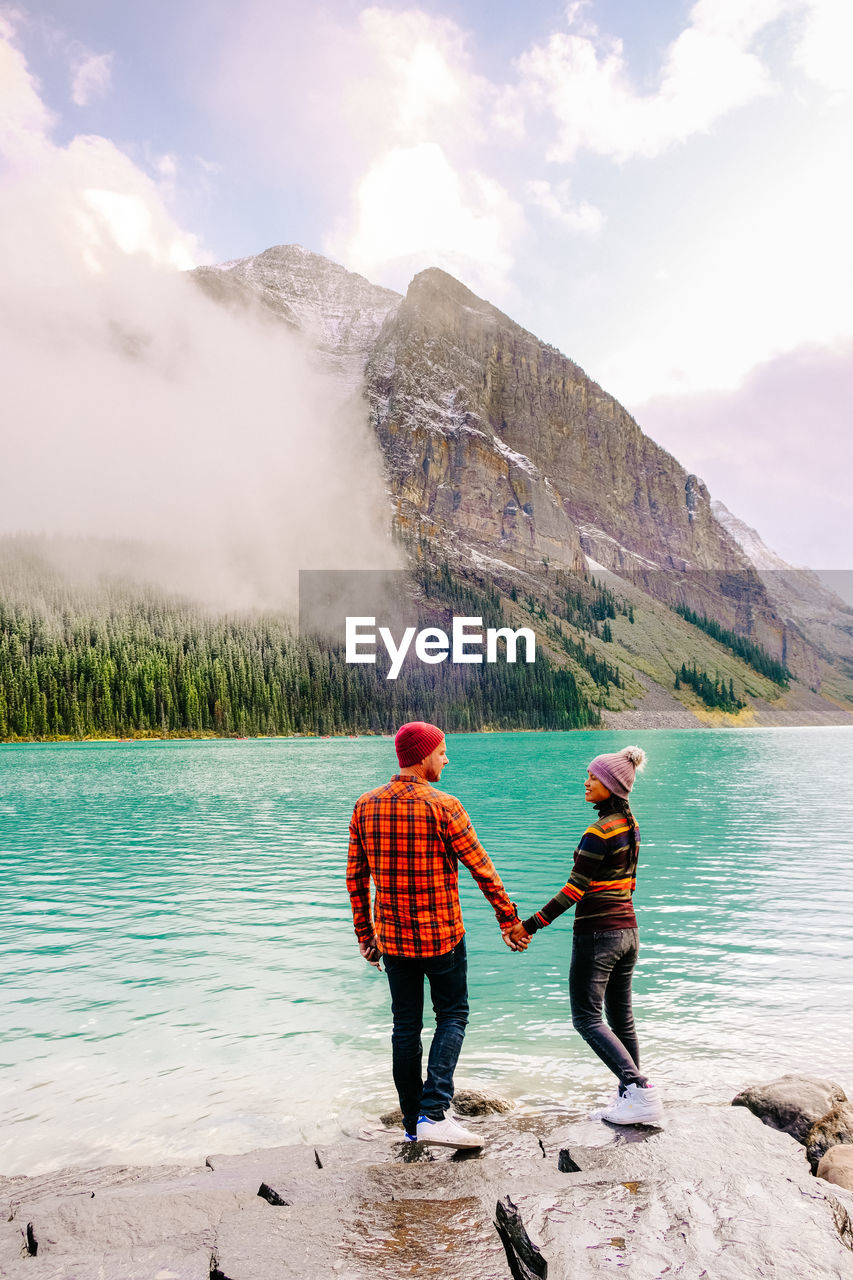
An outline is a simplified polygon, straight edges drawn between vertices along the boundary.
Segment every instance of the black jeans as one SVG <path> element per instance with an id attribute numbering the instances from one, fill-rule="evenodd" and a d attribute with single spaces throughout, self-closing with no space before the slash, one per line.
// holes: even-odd
<path id="1" fill-rule="evenodd" d="M 633 1083 L 642 1086 L 648 1081 L 639 1071 L 639 1051 L 632 1010 L 631 981 L 639 950 L 638 933 L 636 927 L 590 934 L 574 934 L 570 976 L 570 995 L 573 1026 L 612 1072 L 619 1078 L 620 1092 Z M 602 1022 L 602 1005 L 609 1025 Z"/>
<path id="2" fill-rule="evenodd" d="M 435 1120 L 442 1119 L 452 1100 L 454 1072 L 461 1049 L 468 1017 L 466 946 L 464 936 L 453 950 L 437 957 L 415 958 L 383 955 L 390 988 L 393 1021 L 392 1040 L 393 1076 L 407 1133 L 415 1134 L 419 1115 L 424 1114 Z M 422 1081 L 422 1043 L 424 978 L 429 980 L 431 999 L 436 1018 L 436 1028 L 429 1053 L 426 1081 Z"/>

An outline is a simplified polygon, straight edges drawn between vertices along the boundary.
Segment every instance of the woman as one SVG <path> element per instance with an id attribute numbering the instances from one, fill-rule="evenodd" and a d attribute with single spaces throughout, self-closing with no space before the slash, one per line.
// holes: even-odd
<path id="1" fill-rule="evenodd" d="M 571 906 L 576 905 L 570 979 L 570 992 L 573 1026 L 618 1079 L 618 1092 L 609 1106 L 593 1114 L 615 1124 L 660 1124 L 664 1116 L 659 1094 L 639 1068 L 639 1050 L 632 1011 L 631 980 L 638 953 L 637 923 L 633 903 L 640 833 L 627 801 L 638 770 L 644 767 L 645 752 L 632 745 L 615 753 L 599 755 L 589 764 L 584 796 L 598 811 L 598 819 L 587 828 L 574 854 L 574 867 L 567 883 L 542 909 L 510 931 L 510 940 L 524 947 L 532 934 L 550 924 Z M 602 1005 L 608 1022 L 602 1021 Z"/>

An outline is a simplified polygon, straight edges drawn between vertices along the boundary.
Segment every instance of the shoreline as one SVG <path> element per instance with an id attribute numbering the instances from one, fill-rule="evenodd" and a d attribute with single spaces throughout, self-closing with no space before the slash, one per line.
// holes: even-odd
<path id="1" fill-rule="evenodd" d="M 196 1163 L 66 1169 L 38 1178 L 0 1178 L 10 1212 L 0 1227 L 0 1273 L 9 1277 L 169 1277 L 173 1280 L 299 1280 L 322 1275 L 344 1275 L 349 1280 L 395 1280 L 411 1272 L 474 1280 L 487 1276 L 541 1276 L 543 1258 L 551 1280 L 598 1276 L 603 1266 L 628 1266 L 637 1277 L 708 1272 L 724 1280 L 756 1274 L 807 1275 L 813 1280 L 842 1280 L 853 1262 L 853 1193 L 811 1176 L 800 1144 L 740 1106 L 675 1103 L 667 1109 L 666 1129 L 620 1129 L 563 1111 L 465 1118 L 484 1140 L 484 1150 L 461 1153 L 400 1142 L 399 1130 L 376 1128 L 360 1139 L 259 1149 L 239 1155 L 211 1155 Z M 528 1249 L 529 1270 L 512 1270 L 511 1252 Z M 499 1234 L 495 1216 L 510 1228 Z"/>
<path id="2" fill-rule="evenodd" d="M 844 720 L 775 722 L 762 724 L 752 720 L 748 722 L 732 717 L 726 720 L 709 718 L 707 722 L 696 720 L 695 724 L 643 724 L 628 718 L 636 713 L 612 713 L 608 723 L 597 726 L 586 726 L 569 729 L 509 729 L 447 730 L 447 737 L 467 737 L 487 734 L 538 735 L 552 734 L 564 736 L 579 733 L 641 733 L 667 731 L 698 733 L 719 730 L 747 733 L 752 730 L 818 729 L 853 728 L 853 710 Z M 175 734 L 163 735 L 147 734 L 134 737 L 76 737 L 68 736 L 2 739 L 0 748 L 39 745 L 133 744 L 143 743 L 196 742 L 290 741 L 295 740 L 324 741 L 391 740 L 394 736 L 389 733 L 344 733 L 323 735 L 300 732 L 295 734 L 259 735 L 206 734 Z"/>

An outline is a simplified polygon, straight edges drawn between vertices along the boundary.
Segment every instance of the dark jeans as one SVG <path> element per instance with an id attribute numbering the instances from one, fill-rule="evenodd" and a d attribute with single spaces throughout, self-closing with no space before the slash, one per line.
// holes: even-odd
<path id="1" fill-rule="evenodd" d="M 637 928 L 574 935 L 570 975 L 570 994 L 573 1026 L 619 1080 L 620 1092 L 633 1082 L 643 1087 L 648 1081 L 639 1071 L 639 1051 L 632 1010 L 631 981 L 639 950 Z M 602 1005 L 609 1025 L 602 1022 Z"/>
<path id="2" fill-rule="evenodd" d="M 464 936 L 454 949 L 440 956 L 424 958 L 383 955 L 390 988 L 393 1020 L 392 1041 L 393 1074 L 407 1134 L 415 1134 L 419 1115 L 424 1114 L 436 1120 L 442 1119 L 453 1097 L 453 1075 L 461 1049 L 468 1017 L 466 946 Z M 436 1026 L 429 1054 L 426 1081 L 422 1081 L 422 1048 L 421 1035 L 423 1024 L 424 978 L 428 979 Z"/>

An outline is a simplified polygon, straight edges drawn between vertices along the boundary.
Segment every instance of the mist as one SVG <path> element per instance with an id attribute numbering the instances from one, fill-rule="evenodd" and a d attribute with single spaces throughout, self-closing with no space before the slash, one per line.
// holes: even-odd
<path id="1" fill-rule="evenodd" d="M 4 87 L 12 126 L 2 134 L 0 182 L 0 374 L 3 389 L 1 534 L 38 534 L 59 563 L 64 539 L 74 547 L 63 559 L 79 572 L 105 569 L 158 580 L 161 586 L 223 608 L 295 606 L 298 570 L 394 567 L 398 562 L 389 537 L 390 519 L 379 451 L 369 431 L 364 403 L 317 366 L 312 352 L 296 332 L 258 313 L 228 310 L 205 295 L 185 268 L 206 257 L 194 239 L 171 220 L 161 187 L 104 138 L 77 137 L 64 148 L 50 142 L 48 120 L 22 58 L 12 50 L 11 76 Z M 127 545 L 145 544 L 135 556 Z"/>

